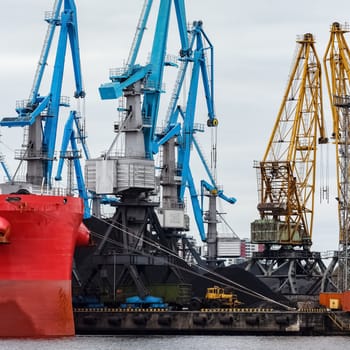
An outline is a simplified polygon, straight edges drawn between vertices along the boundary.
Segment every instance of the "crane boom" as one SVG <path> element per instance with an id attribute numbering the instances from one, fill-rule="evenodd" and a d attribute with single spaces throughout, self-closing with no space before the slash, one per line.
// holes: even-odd
<path id="1" fill-rule="evenodd" d="M 140 28 L 138 28 L 131 49 L 128 60 L 128 66 L 124 69 L 111 70 L 110 78 L 111 82 L 100 85 L 99 91 L 102 99 L 116 99 L 123 96 L 125 90 L 138 82 L 142 83 L 142 92 L 143 96 L 142 109 L 142 113 L 143 135 L 139 135 L 143 137 L 144 146 L 139 150 L 138 155 L 147 159 L 153 160 L 153 141 L 157 122 L 160 99 L 160 94 L 163 92 L 162 87 L 164 67 L 167 65 L 166 58 L 166 51 L 172 2 L 174 3 L 178 24 L 181 47 L 180 54 L 185 56 L 189 54 L 186 28 L 186 18 L 184 0 L 164 0 L 160 1 L 153 43 L 150 58 L 150 63 L 144 66 L 141 66 L 135 63 L 143 34 L 152 4 L 152 1 L 146 1 L 142 11 L 139 23 Z M 131 143 L 135 144 L 134 139 Z"/>
<path id="2" fill-rule="evenodd" d="M 312 34 L 308 33 L 297 39 L 298 47 L 289 80 L 263 160 L 255 166 L 258 170 L 259 190 L 260 200 L 258 206 L 261 220 L 257 220 L 252 223 L 252 240 L 257 243 L 296 246 L 310 247 L 311 243 L 313 220 L 317 140 L 321 143 L 326 143 L 323 115 L 321 77 L 321 66 L 314 45 L 314 39 Z M 318 130 L 320 135 L 319 140 L 317 136 Z"/>
<path id="3" fill-rule="evenodd" d="M 134 37 L 129 54 L 126 65 L 127 69 L 129 70 L 128 73 L 130 73 L 134 66 L 137 56 L 142 40 L 145 29 L 146 31 L 146 26 L 148 19 L 149 14 L 152 6 L 153 0 L 145 0 L 141 13 Z"/>
<path id="4" fill-rule="evenodd" d="M 176 175 L 181 179 L 181 183 L 177 186 L 176 195 L 174 199 L 174 192 L 171 188 L 173 184 L 166 184 L 170 187 L 166 189 L 162 186 L 168 202 L 170 197 L 174 203 L 184 204 L 185 190 L 189 190 L 192 205 L 193 213 L 201 239 L 204 243 L 207 239 L 204 227 L 203 212 L 203 195 L 200 203 L 193 176 L 190 162 L 192 149 L 195 148 L 208 177 L 211 183 L 206 182 L 211 188 L 210 193 L 216 198 L 217 196 L 232 204 L 237 200 L 225 196 L 222 191 L 218 189 L 215 177 L 205 159 L 197 141 L 195 136 L 197 132 L 204 132 L 204 126 L 195 122 L 196 112 L 196 107 L 201 77 L 208 114 L 207 126 L 214 129 L 218 124 L 214 108 L 214 62 L 213 46 L 204 30 L 202 21 L 194 21 L 192 27 L 189 31 L 189 47 L 192 54 L 188 57 L 182 58 L 182 63 L 171 100 L 167 116 L 167 124 L 164 130 L 165 135 L 170 132 L 179 121 L 178 118 L 181 117 L 182 121 L 181 131 L 177 138 L 177 171 Z M 184 86 L 183 85 L 186 73 L 190 73 L 190 82 L 184 110 L 178 104 L 178 98 Z M 164 162 L 163 166 L 167 173 L 170 167 L 168 163 L 169 159 L 164 157 Z M 216 212 L 212 215 L 216 217 Z M 214 148 L 216 151 L 216 144 Z M 165 177 L 169 176 L 164 174 Z"/>
<path id="5" fill-rule="evenodd" d="M 76 6 L 74 0 L 56 0 L 53 12 L 44 19 L 49 23 L 49 26 L 40 57 L 39 65 L 35 74 L 34 82 L 30 94 L 30 99 L 19 102 L 16 107 L 17 117 L 5 117 L 1 119 L 0 126 L 15 127 L 23 127 L 28 128 L 28 142 L 25 149 L 21 151 L 18 157 L 21 161 L 25 160 L 27 163 L 27 176 L 26 180 L 36 186 L 40 186 L 43 182 L 48 188 L 52 188 L 52 181 L 53 163 L 55 159 L 55 150 L 60 110 L 61 106 L 69 107 L 69 98 L 61 96 L 61 94 L 68 42 L 70 44 L 73 66 L 75 82 L 75 87 L 74 98 L 85 98 L 82 81 L 79 46 L 77 15 Z M 39 93 L 39 88 L 41 84 L 47 59 L 52 42 L 54 32 L 57 27 L 60 27 L 54 66 L 49 93 L 45 95 Z M 63 3 L 63 8 L 61 12 L 60 11 Z"/>
<path id="6" fill-rule="evenodd" d="M 41 83 L 45 68 L 47 64 L 47 60 L 50 50 L 52 41 L 55 31 L 55 29 L 60 20 L 59 18 L 60 14 L 60 10 L 62 2 L 62 0 L 55 0 L 53 7 L 52 13 L 46 13 L 45 19 L 48 23 L 48 27 L 41 52 L 34 78 L 32 88 L 30 92 L 29 99 L 31 103 L 35 103 L 36 98 L 38 94 L 40 85 Z"/>

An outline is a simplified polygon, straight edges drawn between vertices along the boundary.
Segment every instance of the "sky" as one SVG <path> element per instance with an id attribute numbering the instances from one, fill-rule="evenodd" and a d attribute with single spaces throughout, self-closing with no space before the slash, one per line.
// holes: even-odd
<path id="1" fill-rule="evenodd" d="M 256 175 L 253 162 L 261 159 L 266 148 L 287 83 L 295 49 L 297 36 L 310 32 L 316 37 L 316 50 L 321 61 L 329 38 L 330 25 L 335 21 L 342 23 L 350 22 L 350 4 L 348 0 L 296 0 L 289 2 L 277 0 L 253 0 L 249 1 L 223 0 L 211 1 L 187 0 L 187 21 L 202 20 L 204 29 L 213 44 L 215 52 L 215 111 L 219 120 L 218 135 L 218 183 L 222 185 L 226 194 L 237 198 L 237 203 L 233 205 L 225 203 L 220 204 L 228 222 L 240 238 L 249 237 L 250 223 L 258 217 L 256 206 L 258 201 Z M 89 149 L 92 157 L 96 157 L 110 146 L 113 138 L 113 124 L 117 116 L 117 101 L 101 101 L 98 92 L 99 85 L 108 81 L 108 68 L 121 67 L 127 58 L 144 0 L 121 1 L 117 0 L 88 1 L 76 0 L 79 24 L 80 51 L 84 84 L 87 95 L 84 109 L 86 117 Z M 0 70 L 1 116 L 14 116 L 15 101 L 28 98 L 47 26 L 44 20 L 44 12 L 52 9 L 53 1 L 45 0 L 26 1 L 20 0 L 1 0 L 2 8 L 0 15 Z M 338 224 L 336 204 L 334 145 L 330 144 L 327 150 L 322 151 L 322 157 L 329 156 L 329 202 L 320 203 L 319 188 L 322 179 L 318 176 L 316 185 L 313 242 L 313 251 L 336 250 L 338 243 Z M 1 128 L 0 150 L 10 165 L 14 150 L 21 147 L 21 135 L 17 129 Z M 169 54 L 176 55 L 180 47 L 176 29 L 176 23 L 172 21 L 168 49 Z M 152 17 L 141 49 L 144 61 L 150 51 L 153 32 Z M 331 132 L 331 112 L 327 107 L 328 99 L 324 80 L 325 119 L 329 135 Z M 68 96 L 73 90 L 71 69 L 67 67 L 64 90 Z M 198 108 L 198 120 L 206 119 L 202 101 Z M 210 134 L 204 141 L 205 148 L 210 152 Z M 165 113 L 166 97 L 159 113 Z M 52 57 L 47 69 L 51 70 L 54 62 Z M 167 97 L 172 90 L 170 85 L 166 87 Z M 155 0 L 153 8 L 157 9 L 159 0 Z M 43 94 L 47 93 L 47 86 L 43 84 Z M 66 63 L 70 67 L 70 57 Z"/>

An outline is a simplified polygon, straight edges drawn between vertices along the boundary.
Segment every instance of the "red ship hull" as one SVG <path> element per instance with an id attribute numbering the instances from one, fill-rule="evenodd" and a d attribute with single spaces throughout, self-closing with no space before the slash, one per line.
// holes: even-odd
<path id="1" fill-rule="evenodd" d="M 42 337 L 75 335 L 72 306 L 71 285 L 72 262 L 75 246 L 79 244 L 87 244 L 89 239 L 88 231 L 82 223 L 83 215 L 83 204 L 80 198 L 57 196 L 45 196 L 13 194 L 9 195 L 0 195 L 0 329 L 0 337 Z"/>

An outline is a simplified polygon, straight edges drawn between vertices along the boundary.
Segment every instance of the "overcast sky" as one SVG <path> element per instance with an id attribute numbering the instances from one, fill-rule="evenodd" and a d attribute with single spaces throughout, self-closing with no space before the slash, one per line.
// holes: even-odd
<path id="1" fill-rule="evenodd" d="M 258 217 L 256 175 L 252 162 L 262 158 L 284 93 L 296 45 L 296 37 L 310 31 L 316 38 L 316 48 L 321 61 L 329 38 L 330 25 L 335 21 L 342 23 L 350 21 L 350 0 L 296 0 L 292 1 L 270 0 L 237 1 L 227 0 L 208 1 L 198 0 L 187 0 L 187 21 L 202 20 L 204 28 L 215 48 L 215 99 L 216 113 L 219 120 L 218 139 L 218 178 L 227 195 L 237 197 L 237 203 L 233 206 L 223 203 L 227 220 L 241 238 L 249 237 L 250 222 Z M 91 156 L 95 157 L 108 148 L 113 136 L 113 123 L 116 118 L 117 101 L 101 101 L 98 94 L 98 86 L 108 81 L 108 68 L 121 66 L 127 57 L 141 9 L 144 0 L 104 0 L 100 1 L 76 0 L 78 11 L 81 59 L 85 87 L 87 92 L 86 109 L 88 140 Z M 20 0 L 1 0 L 2 10 L 0 14 L 0 45 L 1 49 L 0 68 L 1 116 L 14 115 L 15 101 L 28 97 L 47 26 L 43 19 L 45 11 L 52 9 L 53 1 L 47 0 L 26 1 Z M 330 202 L 315 206 L 315 225 L 313 235 L 313 250 L 322 251 L 337 248 L 338 232 L 334 170 L 334 145 L 329 146 L 330 169 Z M 3 128 L 0 149 L 9 162 L 13 155 L 13 150 L 21 146 L 21 137 L 12 129 Z M 177 54 L 179 47 L 175 23 L 173 23 L 168 48 L 169 54 Z M 153 32 L 150 24 L 143 50 L 145 58 L 150 50 Z M 331 116 L 325 93 L 325 119 L 330 134 Z M 75 89 L 71 86 L 62 94 L 69 95 Z M 316 203 L 319 203 L 319 184 L 316 188 Z M 48 67 L 48 72 L 52 69 L 53 61 L 52 57 Z M 157 9 L 159 1 L 155 0 L 153 8 Z M 167 94 L 171 93 L 171 86 L 167 86 Z M 47 94 L 47 90 L 43 89 L 41 94 Z M 67 86 L 72 81 L 67 78 Z M 70 66 L 70 57 L 66 66 Z"/>

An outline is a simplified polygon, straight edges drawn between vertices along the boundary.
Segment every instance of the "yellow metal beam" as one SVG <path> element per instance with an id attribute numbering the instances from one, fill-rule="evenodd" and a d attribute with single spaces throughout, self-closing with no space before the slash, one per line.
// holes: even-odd
<path id="1" fill-rule="evenodd" d="M 263 159 L 259 164 L 261 185 L 260 185 L 261 201 L 258 206 L 261 219 L 276 223 L 277 231 L 271 244 L 276 244 L 298 246 L 311 246 L 314 205 L 315 179 L 317 142 L 326 143 L 323 113 L 321 77 L 321 65 L 314 46 L 315 41 L 312 34 L 308 33 L 297 39 L 297 51 L 286 90 Z"/>

